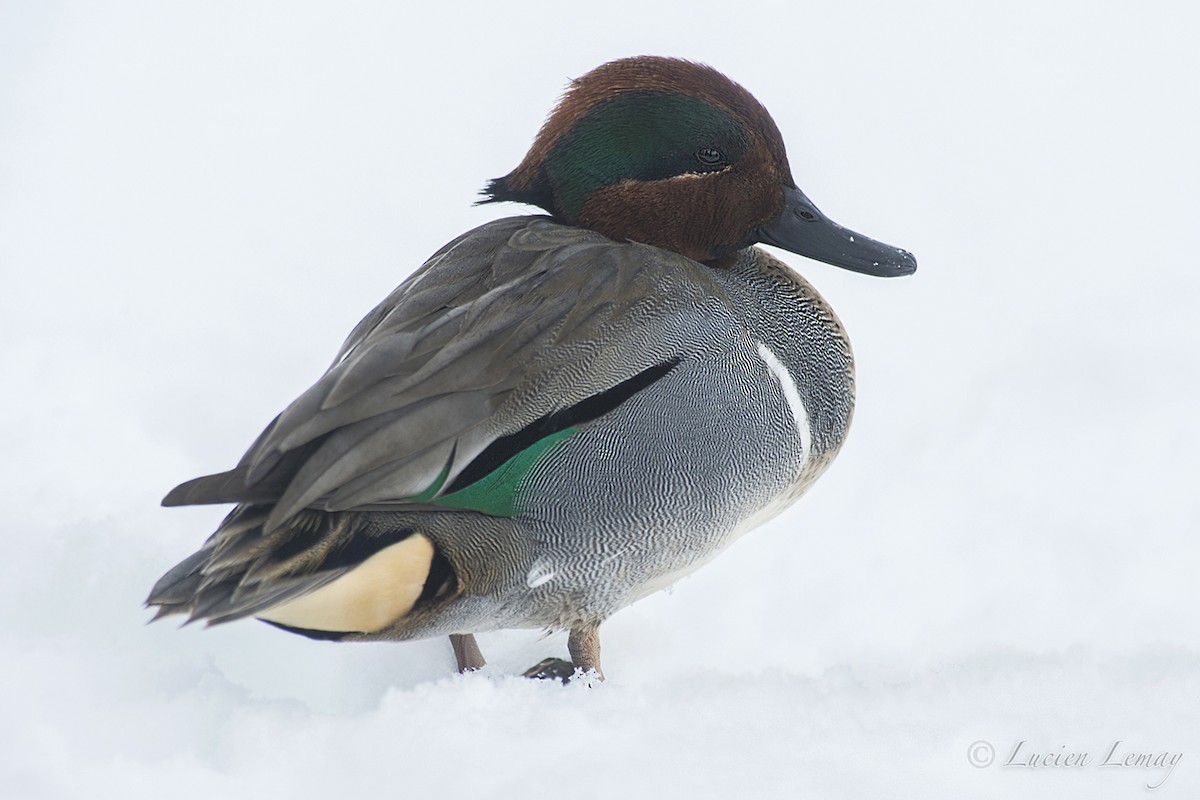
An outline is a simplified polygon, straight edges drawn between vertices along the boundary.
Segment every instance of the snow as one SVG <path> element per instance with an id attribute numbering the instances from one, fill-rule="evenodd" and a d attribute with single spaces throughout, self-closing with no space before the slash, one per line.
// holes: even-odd
<path id="1" fill-rule="evenodd" d="M 617 1 L 597 15 L 522 2 L 420 9 L 378 4 L 263 3 L 11 3 L 0 6 L 0 434 L 6 556 L 0 566 L 0 796 L 17 798 L 394 796 L 573 797 L 1194 797 L 1200 789 L 1199 368 L 1196 112 L 1192 96 L 1196 10 L 1095 5 L 866 4 L 693 6 L 690 12 Z M 487 670 L 456 677 L 448 642 L 334 646 L 247 622 L 210 629 L 146 623 L 141 603 L 155 578 L 202 542 L 225 509 L 159 509 L 158 499 L 178 481 L 231 466 L 265 423 L 323 370 L 354 323 L 422 260 L 459 232 L 510 210 L 470 206 L 482 184 L 515 165 L 565 81 L 610 58 L 645 52 L 682 55 L 714 64 L 757 94 L 783 130 L 798 183 L 833 220 L 917 254 L 915 277 L 880 281 L 787 256 L 828 298 L 851 333 L 859 365 L 859 403 L 849 443 L 836 463 L 800 503 L 690 577 L 618 614 L 602 629 L 607 683 L 561 687 L 515 677 L 544 656 L 566 654 L 563 636 L 518 630 L 481 636 Z M 1174 769 L 1099 766 L 1113 755 L 1179 756 Z M 1007 760 L 1087 752 L 1085 766 L 1002 766 Z"/>

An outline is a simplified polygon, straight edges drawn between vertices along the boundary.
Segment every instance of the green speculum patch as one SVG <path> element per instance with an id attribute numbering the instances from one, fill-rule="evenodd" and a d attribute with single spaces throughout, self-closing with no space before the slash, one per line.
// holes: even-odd
<path id="1" fill-rule="evenodd" d="M 427 502 L 444 507 L 479 511 L 494 516 L 508 517 L 521 514 L 520 495 L 526 478 L 542 458 L 588 423 L 612 411 L 633 396 L 666 376 L 683 360 L 680 356 L 647 368 L 627 379 L 568 407 L 542 417 L 520 430 L 495 440 L 469 463 L 448 486 L 444 486 L 451 468 L 452 456 L 434 482 L 419 494 L 405 499 L 412 502 Z"/>
<path id="2" fill-rule="evenodd" d="M 519 491 L 526 477 L 541 457 L 558 444 L 576 432 L 577 428 L 568 428 L 545 437 L 512 457 L 499 467 L 477 481 L 463 488 L 431 501 L 434 505 L 479 511 L 494 516 L 509 517 L 520 513 L 518 498 Z"/>
<path id="3" fill-rule="evenodd" d="M 747 144 L 742 128 L 730 115 L 703 99 L 689 95 L 663 91 L 640 91 L 621 94 L 598 104 L 557 141 L 545 160 L 545 170 L 560 208 L 572 216 L 578 215 L 588 195 L 595 190 L 628 179 L 650 181 L 712 170 L 712 166 L 699 161 L 696 154 L 703 148 L 715 148 L 724 156 L 726 163 L 736 162 L 745 152 Z"/>

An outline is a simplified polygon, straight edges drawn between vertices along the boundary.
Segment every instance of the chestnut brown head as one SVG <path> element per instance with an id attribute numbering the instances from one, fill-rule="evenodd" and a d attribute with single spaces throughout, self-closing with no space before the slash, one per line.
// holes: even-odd
<path id="1" fill-rule="evenodd" d="M 573 82 L 540 131 L 528 154 L 511 173 L 488 183 L 485 202 L 510 200 L 538 205 L 562 222 L 594 230 L 616 240 L 635 241 L 667 249 L 702 262 L 713 261 L 756 242 L 765 242 L 830 263 L 876 274 L 907 274 L 916 269 L 911 255 L 835 226 L 808 201 L 793 182 L 781 134 L 767 111 L 749 92 L 709 66 L 677 59 L 644 56 L 619 60 L 601 66 Z"/>

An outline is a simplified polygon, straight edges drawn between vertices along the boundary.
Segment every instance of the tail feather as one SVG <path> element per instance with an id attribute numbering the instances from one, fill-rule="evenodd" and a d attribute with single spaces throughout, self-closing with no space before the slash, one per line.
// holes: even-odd
<path id="1" fill-rule="evenodd" d="M 209 550 L 203 549 L 185 559 L 166 573 L 155 583 L 145 604 L 149 606 L 156 605 L 162 607 L 178 606 L 188 603 L 199 587 L 201 579 L 200 570 L 210 554 Z"/>
<path id="2" fill-rule="evenodd" d="M 273 456 L 270 460 L 256 466 L 251 460 L 245 459 L 235 468 L 222 473 L 204 476 L 187 481 L 175 487 L 162 499 L 162 505 L 166 507 L 230 503 L 255 504 L 270 504 L 278 500 L 290 484 L 296 473 L 323 440 L 319 439 L 289 452 Z M 266 435 L 273 429 L 269 426 L 262 436 Z"/>
<path id="3" fill-rule="evenodd" d="M 275 582 L 267 585 L 256 585 L 247 591 L 230 581 L 212 584 L 203 588 L 198 594 L 192 606 L 188 622 L 202 620 L 209 626 L 233 621 L 266 612 L 295 598 L 314 591 L 340 577 L 346 570 L 319 573 L 301 578 Z"/>
<path id="4" fill-rule="evenodd" d="M 153 587 L 146 605 L 157 607 L 154 619 L 174 614 L 188 614 L 188 622 L 203 620 L 211 625 L 254 616 L 288 629 L 342 632 L 376 632 L 400 620 L 424 597 L 444 597 L 458 582 L 430 540 L 413 528 L 395 524 L 393 515 L 305 510 L 268 535 L 263 532 L 268 506 L 238 506 L 200 549 L 167 572 Z"/>

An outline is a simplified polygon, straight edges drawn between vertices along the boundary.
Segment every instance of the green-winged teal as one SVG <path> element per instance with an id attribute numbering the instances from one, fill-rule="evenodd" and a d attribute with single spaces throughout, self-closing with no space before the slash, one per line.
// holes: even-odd
<path id="1" fill-rule="evenodd" d="M 670 58 L 640 57 L 607 63 L 572 83 L 518 168 L 487 185 L 485 202 L 514 201 L 541 206 L 550 216 L 514 216 L 485 224 L 448 243 L 355 327 L 329 370 L 270 424 L 232 471 L 188 481 L 168 494 L 164 505 L 238 504 L 201 549 L 164 575 L 149 595 L 160 616 L 179 612 L 214 623 L 251 616 L 317 639 L 397 640 L 450 635 L 461 670 L 483 664 L 472 633 L 515 626 L 569 629 L 570 662 L 548 658 L 527 675 L 566 677 L 575 669 L 600 671 L 598 628 L 613 613 L 699 567 L 741 535 L 793 503 L 827 467 L 845 439 L 855 397 L 850 343 L 833 311 L 804 279 L 754 243 L 764 243 L 873 276 L 907 276 L 917 267 L 911 254 L 846 230 L 827 219 L 795 186 L 778 129 L 764 107 L 744 89 L 708 66 Z"/>

